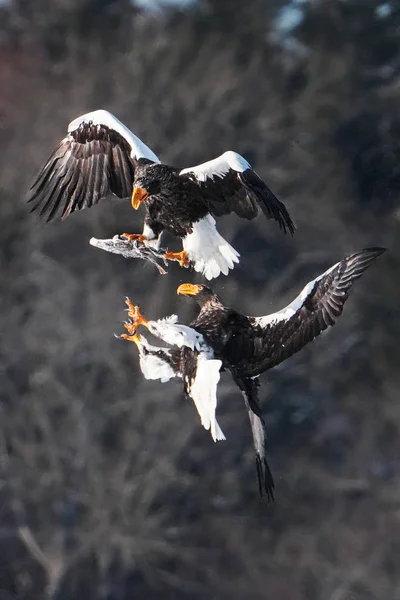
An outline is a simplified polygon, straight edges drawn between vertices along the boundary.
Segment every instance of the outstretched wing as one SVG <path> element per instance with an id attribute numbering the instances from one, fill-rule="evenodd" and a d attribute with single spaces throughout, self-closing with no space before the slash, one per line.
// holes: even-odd
<path id="1" fill-rule="evenodd" d="M 284 232 L 289 231 L 292 235 L 295 230 L 295 226 L 285 206 L 276 197 L 243 157 L 235 152 L 229 151 L 212 160 L 194 167 L 186 168 L 181 171 L 179 175 L 191 177 L 198 183 L 203 197 L 211 213 L 216 217 L 234 212 L 239 216 L 248 219 L 254 219 L 260 206 L 267 218 L 276 220 Z"/>
<path id="2" fill-rule="evenodd" d="M 308 283 L 295 300 L 282 310 L 267 316 L 251 319 L 254 328 L 259 331 L 253 342 L 253 356 L 246 372 L 249 376 L 258 374 L 278 364 L 294 354 L 320 334 L 324 330 L 333 325 L 341 314 L 353 282 L 361 276 L 374 260 L 384 252 L 385 248 L 368 248 L 351 255 L 335 265 L 314 280 Z"/>
<path id="3" fill-rule="evenodd" d="M 253 442 L 256 453 L 256 464 L 260 495 L 262 496 L 265 490 L 268 501 L 274 500 L 274 491 L 275 487 L 273 477 L 267 461 L 266 446 L 266 441 L 267 437 L 266 432 L 265 423 L 258 399 L 258 381 L 248 378 L 240 377 L 234 370 L 230 370 L 235 381 L 242 393 L 247 408 L 251 426 L 253 438 Z"/>
<path id="4" fill-rule="evenodd" d="M 33 205 L 32 210 L 38 210 L 40 216 L 49 221 L 58 216 L 65 218 L 74 211 L 90 207 L 96 204 L 103 198 L 112 193 L 121 198 L 131 196 L 136 162 L 141 159 L 152 162 L 159 162 L 157 156 L 138 138 L 113 115 L 106 110 L 98 110 L 79 117 L 68 125 L 68 134 L 51 155 L 32 186 L 28 200 Z"/>

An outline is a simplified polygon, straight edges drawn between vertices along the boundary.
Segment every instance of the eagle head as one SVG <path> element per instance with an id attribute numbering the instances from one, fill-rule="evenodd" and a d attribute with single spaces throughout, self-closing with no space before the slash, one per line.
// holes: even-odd
<path id="1" fill-rule="evenodd" d="M 204 306 L 207 302 L 216 302 L 220 303 L 218 296 L 208 286 L 201 284 L 191 284 L 187 283 L 185 284 L 181 284 L 177 289 L 177 294 L 193 296 L 195 300 L 200 307 Z"/>
<path id="2" fill-rule="evenodd" d="M 157 194 L 161 192 L 161 187 L 159 179 L 145 175 L 145 176 L 135 179 L 131 200 L 132 206 L 136 211 L 140 206 L 149 196 Z"/>

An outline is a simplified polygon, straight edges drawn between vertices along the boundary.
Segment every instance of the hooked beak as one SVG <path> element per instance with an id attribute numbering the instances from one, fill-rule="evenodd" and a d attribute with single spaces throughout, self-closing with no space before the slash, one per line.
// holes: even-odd
<path id="1" fill-rule="evenodd" d="M 131 198 L 131 202 L 132 206 L 135 210 L 137 210 L 141 204 L 145 201 L 149 194 L 148 193 L 146 189 L 139 187 L 134 187 L 133 190 Z"/>
<path id="2" fill-rule="evenodd" d="M 203 286 L 201 285 L 194 284 L 190 284 L 186 283 L 187 284 L 181 284 L 177 289 L 177 294 L 186 295 L 197 295 L 202 290 Z"/>

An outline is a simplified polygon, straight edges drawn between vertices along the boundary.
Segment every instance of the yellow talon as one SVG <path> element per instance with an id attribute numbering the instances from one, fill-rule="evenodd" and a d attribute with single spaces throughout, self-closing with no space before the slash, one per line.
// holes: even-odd
<path id="1" fill-rule="evenodd" d="M 182 252 L 169 252 L 169 251 L 164 254 L 164 258 L 168 260 L 171 260 L 178 261 L 181 267 L 189 267 L 190 263 L 187 252 L 184 250 L 180 251 Z"/>
<path id="2" fill-rule="evenodd" d="M 127 330 L 130 335 L 131 336 L 135 334 L 136 332 L 137 326 L 136 328 L 136 323 L 132 323 L 126 322 L 124 324 L 124 328 Z M 124 334 L 122 335 L 127 335 L 125 334 Z"/>
<path id="3" fill-rule="evenodd" d="M 128 316 L 135 318 L 139 312 L 139 308 L 137 305 L 133 305 L 133 304 L 129 298 L 127 297 L 125 301 L 125 303 L 128 307 Z"/>
<path id="4" fill-rule="evenodd" d="M 135 305 L 131 302 L 129 298 L 126 298 L 125 302 L 128 307 L 128 315 L 133 321 L 133 323 L 125 323 L 124 326 L 131 333 L 132 328 L 137 329 L 141 325 L 148 327 L 148 320 L 141 314 L 139 306 Z"/>
<path id="5" fill-rule="evenodd" d="M 121 334 L 121 338 L 126 340 L 129 341 L 134 342 L 138 347 L 141 342 L 141 338 L 139 334 L 135 333 L 133 335 Z"/>
<path id="6" fill-rule="evenodd" d="M 130 241 L 134 241 L 143 242 L 147 241 L 147 237 L 142 234 L 135 234 L 123 233 L 122 236 L 123 237 L 127 238 Z"/>

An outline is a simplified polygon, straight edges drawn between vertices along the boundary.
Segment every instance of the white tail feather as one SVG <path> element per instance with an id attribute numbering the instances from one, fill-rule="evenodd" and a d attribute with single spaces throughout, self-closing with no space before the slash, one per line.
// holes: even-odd
<path id="1" fill-rule="evenodd" d="M 193 224 L 193 231 L 183 239 L 183 248 L 188 253 L 188 257 L 194 264 L 195 271 L 201 273 L 209 280 L 218 277 L 221 272 L 226 276 L 230 269 L 234 269 L 234 264 L 239 262 L 239 254 L 218 232 L 215 226 L 215 220 L 210 214 Z"/>

